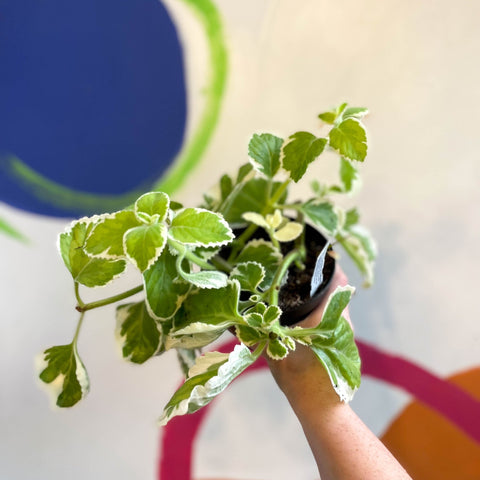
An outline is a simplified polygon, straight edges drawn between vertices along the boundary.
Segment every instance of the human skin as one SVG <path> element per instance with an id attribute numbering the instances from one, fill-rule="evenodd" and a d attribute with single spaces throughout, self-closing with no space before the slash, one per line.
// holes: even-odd
<path id="1" fill-rule="evenodd" d="M 404 480 L 412 479 L 383 444 L 358 417 L 348 404 L 342 403 L 333 389 L 327 373 L 311 350 L 297 343 L 296 350 L 280 361 L 267 358 L 270 369 L 278 385 L 285 395 L 301 424 L 317 464 L 322 480 Z M 320 322 L 326 301 L 299 325 L 303 327 L 314 327 Z M 343 286 L 347 284 L 347 278 L 338 265 L 329 290 L 329 295 L 339 285 Z M 342 314 L 350 322 L 348 308 Z"/>

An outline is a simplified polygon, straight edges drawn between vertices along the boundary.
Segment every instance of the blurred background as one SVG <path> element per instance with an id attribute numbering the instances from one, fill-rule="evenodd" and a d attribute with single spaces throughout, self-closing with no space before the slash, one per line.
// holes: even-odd
<path id="1" fill-rule="evenodd" d="M 110 0 L 81 2 L 2 0 L 0 4 L 0 247 L 1 348 L 0 479 L 114 478 L 119 479 L 317 479 L 318 473 L 302 431 L 267 370 L 260 368 L 236 381 L 201 417 L 172 423 L 162 431 L 154 423 L 182 377 L 173 352 L 138 366 L 122 361 L 114 337 L 114 306 L 94 311 L 86 316 L 78 347 L 91 379 L 90 395 L 73 409 L 54 410 L 36 380 L 34 358 L 47 347 L 71 342 L 76 323 L 72 282 L 56 250 L 56 238 L 73 217 L 119 209 L 144 191 L 158 186 L 179 201 L 196 205 L 219 173 L 232 171 L 247 159 L 247 143 L 252 133 L 268 131 L 284 137 L 298 130 L 318 129 L 317 114 L 341 103 L 368 107 L 369 156 L 361 169 L 364 184 L 354 201 L 379 244 L 375 286 L 365 291 L 352 265 L 345 263 L 352 284 L 359 286 L 351 310 L 364 366 L 364 379 L 352 406 L 416 479 L 480 479 L 480 313 L 476 285 L 480 263 L 480 176 L 478 120 L 480 105 L 479 27 L 480 4 L 472 0 L 447 1 L 259 0 Z M 117 285 L 84 293 L 86 300 L 102 298 L 139 283 L 134 271 Z M 335 167 L 321 164 L 312 173 L 318 176 L 331 173 Z"/>

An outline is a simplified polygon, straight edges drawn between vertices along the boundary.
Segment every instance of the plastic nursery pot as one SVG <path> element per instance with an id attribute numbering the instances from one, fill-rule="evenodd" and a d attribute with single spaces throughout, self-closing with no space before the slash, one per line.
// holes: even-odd
<path id="1" fill-rule="evenodd" d="M 314 295 L 310 296 L 311 279 L 314 271 L 317 258 L 327 241 L 321 233 L 310 225 L 306 225 L 305 236 L 305 245 L 308 253 L 303 271 L 294 265 L 290 267 L 287 280 L 282 286 L 279 293 L 279 307 L 283 310 L 279 322 L 284 326 L 291 326 L 305 319 L 324 300 L 335 272 L 336 263 L 334 257 L 327 253 L 323 270 L 323 280 Z M 268 235 L 263 229 L 258 228 L 251 239 L 269 239 Z M 293 248 L 294 242 L 281 243 L 282 252 L 283 256 Z M 230 248 L 225 248 L 219 253 L 223 258 L 227 258 L 230 252 Z M 237 238 L 245 229 L 235 229 L 234 233 Z"/>

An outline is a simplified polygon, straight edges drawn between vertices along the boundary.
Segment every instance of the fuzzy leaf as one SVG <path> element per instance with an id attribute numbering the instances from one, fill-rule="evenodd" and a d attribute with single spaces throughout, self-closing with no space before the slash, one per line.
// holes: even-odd
<path id="1" fill-rule="evenodd" d="M 172 221 L 169 231 L 169 235 L 175 240 L 183 244 L 193 246 L 219 246 L 227 244 L 234 238 L 233 233 L 228 224 L 220 214 L 215 213 L 199 208 L 186 208 L 177 214 Z"/>
<path id="2" fill-rule="evenodd" d="M 123 238 L 126 231 L 137 226 L 141 225 L 134 212 L 129 210 L 124 210 L 105 216 L 97 223 L 88 237 L 85 244 L 85 250 L 88 254 L 108 259 L 123 258 L 125 257 Z"/>
<path id="3" fill-rule="evenodd" d="M 83 364 L 77 352 L 76 346 L 73 343 L 68 345 L 54 346 L 44 351 L 39 378 L 48 385 L 51 392 L 56 398 L 56 405 L 60 407 L 70 407 L 74 405 L 84 397 L 89 392 L 89 381 L 87 373 Z"/>
<path id="4" fill-rule="evenodd" d="M 265 271 L 264 267 L 260 264 L 256 262 L 246 262 L 235 265 L 236 266 L 230 274 L 230 278 L 238 280 L 240 284 L 242 290 L 247 290 L 253 292 L 255 292 L 265 277 Z"/>
<path id="5" fill-rule="evenodd" d="M 318 335 L 312 337 L 311 348 L 317 357 L 327 370 L 333 385 L 341 400 L 347 402 L 351 400 L 360 383 L 360 357 L 355 343 L 352 329 L 342 314 L 349 301 L 354 290 L 352 286 L 338 287 L 330 296 L 321 321 L 316 328 Z"/>
<path id="6" fill-rule="evenodd" d="M 283 143 L 283 139 L 267 133 L 261 134 L 254 134 L 249 143 L 248 149 L 248 153 L 252 160 L 252 163 L 255 169 L 259 172 L 270 178 L 271 178 L 278 172 L 280 165 L 280 160 L 281 148 Z"/>
<path id="7" fill-rule="evenodd" d="M 269 341 L 267 348 L 267 353 L 269 357 L 275 360 L 280 360 L 284 358 L 288 355 L 288 349 L 284 343 L 278 338 Z"/>
<path id="8" fill-rule="evenodd" d="M 155 318 L 160 319 L 166 319 L 172 317 L 176 312 L 180 306 L 190 287 L 178 274 L 176 267 L 176 257 L 170 254 L 169 250 L 165 248 L 161 255 L 157 260 L 143 275 L 146 297 L 146 302 L 149 313 Z"/>
<path id="9" fill-rule="evenodd" d="M 325 138 L 318 138 L 312 134 L 307 132 L 298 132 L 290 137 L 290 141 L 283 149 L 284 154 L 283 167 L 290 173 L 290 177 L 297 183 L 304 175 L 309 164 L 315 160 L 323 151 L 326 145 L 327 141 Z"/>
<path id="10" fill-rule="evenodd" d="M 135 203 L 135 213 L 142 213 L 147 215 L 150 217 L 157 217 L 157 221 L 160 222 L 166 218 L 169 206 L 170 201 L 168 195 L 162 192 L 150 192 L 139 197 Z"/>
<path id="11" fill-rule="evenodd" d="M 367 151 L 366 134 L 364 127 L 356 118 L 348 118 L 332 129 L 329 133 L 329 140 L 330 146 L 338 151 L 342 155 L 352 160 L 362 161 L 365 159 Z"/>
<path id="12" fill-rule="evenodd" d="M 237 258 L 237 264 L 243 263 L 251 261 L 261 264 L 265 270 L 265 278 L 260 286 L 263 290 L 270 286 L 276 271 L 281 261 L 282 257 L 276 246 L 275 248 L 272 243 L 261 239 L 254 239 L 247 243 Z"/>
<path id="13" fill-rule="evenodd" d="M 132 303 L 119 306 L 116 311 L 116 323 L 117 321 L 116 335 L 122 349 L 122 354 L 124 358 L 134 363 L 140 364 L 143 363 L 155 354 L 159 350 L 161 339 L 161 333 L 155 320 L 149 315 L 144 301 L 136 303 Z"/>
<path id="14" fill-rule="evenodd" d="M 304 214 L 311 222 L 322 230 L 329 234 L 333 234 L 337 230 L 338 222 L 338 217 L 334 210 L 333 205 L 328 202 L 318 202 L 314 200 L 311 200 L 302 205 L 301 210 Z"/>
<path id="15" fill-rule="evenodd" d="M 74 281 L 89 287 L 103 286 L 107 284 L 117 277 L 125 270 L 126 264 L 124 260 L 110 260 L 102 258 L 93 258 L 87 255 L 83 249 L 87 235 L 88 235 L 94 225 L 81 222 L 77 222 L 72 225 L 70 230 L 60 235 L 59 240 L 59 249 L 64 262 L 71 274 Z"/>
<path id="16" fill-rule="evenodd" d="M 238 310 L 238 304 L 240 293 L 240 286 L 238 282 L 234 280 L 229 282 L 225 287 L 214 290 L 209 290 L 203 289 L 189 295 L 184 303 L 185 308 L 185 312 L 190 322 L 200 322 L 213 325 L 225 325 L 230 326 L 243 320 Z"/>
<path id="17" fill-rule="evenodd" d="M 178 267 L 179 263 L 177 261 L 177 267 L 178 271 L 184 280 L 202 289 L 218 289 L 227 286 L 228 277 L 225 273 L 217 271 L 211 271 L 205 270 L 197 272 L 188 273 L 179 268 Z"/>
<path id="18" fill-rule="evenodd" d="M 303 231 L 303 225 L 297 222 L 287 222 L 287 224 L 281 228 L 274 233 L 274 238 L 281 242 L 287 242 L 292 241 L 298 237 Z"/>
<path id="19" fill-rule="evenodd" d="M 187 379 L 184 384 L 180 387 L 167 404 L 159 421 L 160 425 L 166 425 L 170 419 L 176 416 L 194 412 L 207 404 L 227 387 L 235 377 L 236 377 L 255 361 L 257 357 L 244 345 L 241 344 L 236 346 L 226 359 L 223 357 L 213 357 L 214 363 L 206 362 L 206 367 L 194 371 L 196 374 Z M 202 361 L 202 357 L 198 357 L 196 364 Z"/>
<path id="20" fill-rule="evenodd" d="M 154 223 L 150 225 L 144 225 L 133 228 L 126 232 L 124 238 L 124 246 L 127 256 L 142 273 L 152 266 L 161 254 L 165 246 L 167 239 L 167 227 L 163 224 Z"/>
<path id="21" fill-rule="evenodd" d="M 270 197 L 268 180 L 263 178 L 253 178 L 236 186 L 232 193 L 222 205 L 220 211 L 224 217 L 230 224 L 237 225 L 244 225 L 243 214 L 246 212 L 255 212 L 260 214 L 263 210 Z M 274 195 L 281 186 L 281 182 L 273 182 L 271 189 L 271 195 Z M 286 200 L 287 192 L 284 192 L 281 196 L 277 203 L 281 204 Z"/>

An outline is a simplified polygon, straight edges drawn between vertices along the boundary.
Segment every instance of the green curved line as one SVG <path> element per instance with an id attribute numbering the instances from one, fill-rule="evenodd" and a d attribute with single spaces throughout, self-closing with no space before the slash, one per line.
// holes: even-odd
<path id="1" fill-rule="evenodd" d="M 210 69 L 208 85 L 205 90 L 206 104 L 197 128 L 194 134 L 188 143 L 182 150 L 172 166 L 155 185 L 155 189 L 163 191 L 170 194 L 181 186 L 193 168 L 197 165 L 211 138 L 218 121 L 225 89 L 228 70 L 228 57 L 221 18 L 214 4 L 209 0 L 181 0 L 189 6 L 203 24 L 207 38 L 210 55 Z"/>
<path id="2" fill-rule="evenodd" d="M 223 29 L 220 16 L 214 4 L 209 0 L 181 0 L 190 6 L 204 26 L 210 52 L 210 74 L 206 91 L 207 99 L 204 110 L 196 130 L 189 142 L 184 146 L 171 167 L 150 189 L 155 190 L 161 190 L 171 194 L 181 186 L 193 168 L 197 165 L 209 142 L 217 124 L 225 89 L 228 66 L 228 58 L 223 33 Z M 15 156 L 1 159 L 6 172 L 21 183 L 31 193 L 44 202 L 74 211 L 89 213 L 118 210 L 132 203 L 150 187 L 146 185 L 121 195 L 104 195 L 71 189 L 51 180 L 34 170 Z"/>
<path id="3" fill-rule="evenodd" d="M 5 235 L 9 236 L 14 239 L 27 243 L 28 239 L 21 233 L 1 218 L 0 219 L 0 233 L 7 234 Z"/>
<path id="4" fill-rule="evenodd" d="M 137 189 L 122 195 L 107 195 L 91 193 L 72 189 L 55 182 L 40 174 L 31 168 L 14 155 L 3 159 L 3 167 L 8 174 L 20 181 L 29 192 L 41 200 L 47 203 L 69 209 L 73 211 L 94 213 L 98 211 L 99 207 L 109 211 L 117 210 L 126 206 L 134 202 L 144 191 L 144 189 Z"/>

